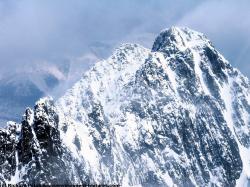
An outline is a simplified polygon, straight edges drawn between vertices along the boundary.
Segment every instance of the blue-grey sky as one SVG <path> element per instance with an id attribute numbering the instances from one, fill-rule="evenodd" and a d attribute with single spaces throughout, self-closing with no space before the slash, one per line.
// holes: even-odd
<path id="1" fill-rule="evenodd" d="M 250 0 L 209 0 L 205 1 L 193 0 L 90 0 L 10 0 L 0 0 L 0 63 L 1 71 L 14 70 L 17 68 L 22 68 L 24 64 L 34 64 L 41 60 L 51 63 L 58 63 L 62 62 L 66 59 L 80 57 L 92 50 L 97 45 L 105 46 L 98 51 L 106 50 L 103 56 L 107 55 L 111 53 L 110 49 L 124 42 L 139 43 L 150 48 L 156 35 L 163 29 L 173 25 L 182 26 L 186 26 L 204 33 L 208 36 L 225 57 L 235 66 L 239 68 L 244 74 L 250 77 Z"/>

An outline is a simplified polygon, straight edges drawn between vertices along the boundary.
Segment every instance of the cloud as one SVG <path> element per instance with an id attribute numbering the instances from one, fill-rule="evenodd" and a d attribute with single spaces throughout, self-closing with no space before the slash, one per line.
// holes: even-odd
<path id="1" fill-rule="evenodd" d="M 2 0 L 0 4 L 0 62 L 6 70 L 9 66 L 10 69 L 16 68 L 24 63 L 31 63 L 37 61 L 37 59 L 47 59 L 51 61 L 60 61 L 61 58 L 80 56 L 89 50 L 89 46 L 96 42 L 105 42 L 114 45 L 134 39 L 138 35 L 146 35 L 149 33 L 158 33 L 160 29 L 168 26 L 181 15 L 185 13 L 189 7 L 194 6 L 195 3 L 187 3 L 183 0 L 176 3 L 171 1 L 159 0 L 157 2 L 152 0 L 141 1 L 139 0 L 135 1 L 131 0 L 126 1 L 120 0 L 104 0 L 100 1 L 96 0 L 76 0 L 72 1 L 62 0 L 39 0 L 35 1 L 29 0 L 14 0 L 6 1 Z"/>
<path id="2" fill-rule="evenodd" d="M 24 68 L 23 64 L 33 64 L 42 60 L 51 63 L 60 63 L 68 59 L 70 61 L 75 58 L 83 56 L 90 53 L 93 49 L 102 45 L 107 47 L 101 48 L 106 51 L 102 53 L 101 58 L 109 55 L 114 47 L 124 42 L 139 43 L 150 48 L 155 37 L 162 29 L 175 25 L 184 25 L 205 33 L 215 44 L 230 61 L 238 67 L 246 74 L 250 75 L 250 70 L 246 63 L 250 60 L 249 46 L 250 12 L 248 11 L 249 3 L 247 0 L 238 1 L 218 0 L 203 1 L 195 0 L 188 1 L 182 0 L 125 0 L 76 0 L 72 1 L 64 0 L 10 0 L 8 1 L 0 0 L 0 63 L 1 67 L 0 72 Z"/>

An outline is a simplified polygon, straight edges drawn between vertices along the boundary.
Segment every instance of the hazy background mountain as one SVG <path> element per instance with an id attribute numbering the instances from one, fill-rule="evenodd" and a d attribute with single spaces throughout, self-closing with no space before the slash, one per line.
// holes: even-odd
<path id="1" fill-rule="evenodd" d="M 108 57 L 113 49 L 121 43 L 127 42 L 138 43 L 150 48 L 156 35 L 162 29 L 173 25 L 186 26 L 205 33 L 230 62 L 241 70 L 244 75 L 250 76 L 249 56 L 250 32 L 250 2 L 246 0 L 237 1 L 219 0 L 200 1 L 196 0 L 187 1 L 183 0 L 172 1 L 168 0 L 148 0 L 142 1 L 126 0 L 89 0 L 81 1 L 53 0 L 55 1 L 43 0 L 34 1 L 28 0 L 0 0 L 0 116 L 0 121 L 16 120 L 26 106 L 32 105 L 41 96 L 50 94 L 55 97 L 59 96 L 79 78 L 81 74 L 99 60 Z"/>

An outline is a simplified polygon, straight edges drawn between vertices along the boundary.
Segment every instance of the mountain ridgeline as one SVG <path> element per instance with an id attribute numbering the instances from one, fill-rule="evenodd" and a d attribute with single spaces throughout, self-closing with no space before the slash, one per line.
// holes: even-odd
<path id="1" fill-rule="evenodd" d="M 124 44 L 115 50 L 112 56 L 106 60 L 98 62 L 94 67 L 85 73 L 79 81 L 60 98 L 56 102 L 49 98 L 40 99 L 33 109 L 26 110 L 21 123 L 8 122 L 7 127 L 0 130 L 0 183 L 14 184 L 115 184 L 125 186 L 220 186 L 247 186 L 250 175 L 250 81 L 236 69 L 231 66 L 204 35 L 198 32 L 185 28 L 173 27 L 161 32 L 156 38 L 151 50 L 136 44 Z"/>

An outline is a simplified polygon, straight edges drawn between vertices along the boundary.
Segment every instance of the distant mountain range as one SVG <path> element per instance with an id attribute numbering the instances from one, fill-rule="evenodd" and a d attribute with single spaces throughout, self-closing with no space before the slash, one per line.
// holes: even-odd
<path id="1" fill-rule="evenodd" d="M 26 65 L 14 72 L 10 71 L 5 72 L 1 72 L 0 83 L 0 123 L 3 124 L 10 120 L 19 121 L 26 107 L 32 107 L 37 100 L 42 97 L 47 95 L 51 95 L 57 97 L 61 95 L 77 81 L 81 77 L 83 73 L 96 63 L 99 59 L 104 58 L 111 49 L 109 45 L 99 42 L 101 43 L 93 43 L 90 47 L 90 52 L 79 57 L 68 60 L 62 61 L 59 63 L 51 63 L 44 61 L 33 63 L 29 65 L 31 66 Z"/>

